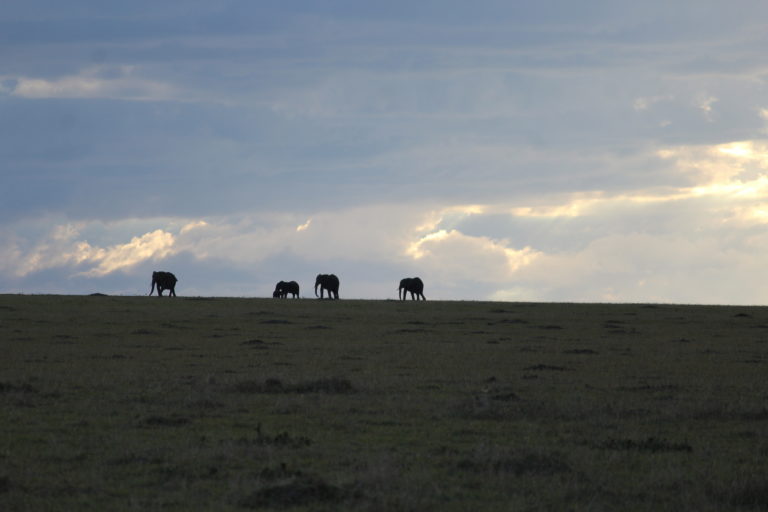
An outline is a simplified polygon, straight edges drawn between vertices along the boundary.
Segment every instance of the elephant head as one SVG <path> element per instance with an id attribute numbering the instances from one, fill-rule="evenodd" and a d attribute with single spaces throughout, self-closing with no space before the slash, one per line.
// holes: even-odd
<path id="1" fill-rule="evenodd" d="M 285 283 L 284 281 L 279 281 L 276 285 L 275 289 L 273 292 L 273 298 L 284 298 L 286 295 L 283 290 Z"/>
<path id="2" fill-rule="evenodd" d="M 319 298 L 323 299 L 323 292 L 327 291 L 329 299 L 338 299 L 339 280 L 337 276 L 333 274 L 320 274 L 316 277 L 315 286 L 315 295 L 318 296 L 317 291 L 319 285 L 320 289 L 320 293 Z"/>

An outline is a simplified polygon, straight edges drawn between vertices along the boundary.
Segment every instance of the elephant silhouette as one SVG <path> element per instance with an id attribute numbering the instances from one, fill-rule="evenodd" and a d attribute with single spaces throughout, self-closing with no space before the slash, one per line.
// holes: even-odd
<path id="1" fill-rule="evenodd" d="M 273 297 L 278 298 L 287 298 L 288 294 L 292 294 L 293 298 L 299 298 L 299 284 L 295 281 L 291 281 L 287 282 L 283 281 L 277 282 L 277 284 L 273 293 Z"/>
<path id="2" fill-rule="evenodd" d="M 316 277 L 315 286 L 315 295 L 318 296 L 317 293 L 318 286 L 320 286 L 320 293 L 319 298 L 323 299 L 323 292 L 327 291 L 329 299 L 338 299 L 339 280 L 337 276 L 333 274 L 320 274 Z"/>
<path id="3" fill-rule="evenodd" d="M 162 292 L 165 290 L 169 290 L 168 296 L 176 296 L 175 290 L 175 286 L 178 280 L 173 273 L 161 271 L 154 271 L 152 275 L 152 286 L 149 295 L 152 295 L 156 285 L 157 287 L 158 296 L 162 296 Z"/>
<path id="4" fill-rule="evenodd" d="M 418 277 L 412 278 L 405 278 L 400 281 L 398 292 L 399 300 L 406 300 L 408 292 L 410 292 L 412 300 L 426 300 L 426 299 L 423 293 L 424 285 L 422 280 Z"/>

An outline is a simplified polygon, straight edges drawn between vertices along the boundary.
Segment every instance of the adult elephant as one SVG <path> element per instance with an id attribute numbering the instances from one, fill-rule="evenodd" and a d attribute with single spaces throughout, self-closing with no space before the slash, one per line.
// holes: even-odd
<path id="1" fill-rule="evenodd" d="M 329 299 L 338 299 L 339 280 L 337 276 L 333 274 L 320 274 L 316 277 L 315 286 L 315 295 L 318 296 L 317 291 L 319 285 L 320 287 L 320 293 L 319 298 L 323 299 L 323 292 L 327 291 Z"/>
<path id="2" fill-rule="evenodd" d="M 175 290 L 175 286 L 178 280 L 173 273 L 161 271 L 154 271 L 152 275 L 152 286 L 149 295 L 152 295 L 156 285 L 157 287 L 158 296 L 162 296 L 162 292 L 165 290 L 169 290 L 168 296 L 176 296 Z"/>
<path id="3" fill-rule="evenodd" d="M 405 278 L 401 280 L 398 291 L 400 300 L 406 300 L 408 292 L 410 292 L 412 300 L 426 300 L 426 299 L 423 293 L 424 285 L 422 280 L 418 277 L 412 278 Z"/>
<path id="4" fill-rule="evenodd" d="M 281 281 L 277 283 L 277 284 L 273 293 L 273 297 L 278 298 L 287 298 L 288 294 L 291 294 L 295 298 L 299 298 L 299 285 L 296 281 L 284 282 L 286 281 Z"/>

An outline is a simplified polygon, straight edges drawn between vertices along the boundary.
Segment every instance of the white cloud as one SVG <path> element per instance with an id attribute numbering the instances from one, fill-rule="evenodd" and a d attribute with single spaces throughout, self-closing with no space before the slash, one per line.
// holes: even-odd
<path id="1" fill-rule="evenodd" d="M 25 76 L 11 77 L 7 76 L 1 77 L 9 82 L 14 81 L 15 85 L 9 89 L 11 95 L 30 99 L 57 98 L 103 98 L 129 100 L 165 100 L 172 99 L 179 93 L 174 87 L 166 83 L 150 80 L 137 76 L 137 69 L 131 66 L 114 67 L 93 67 L 85 69 L 76 75 L 70 75 L 53 79 L 33 78 Z"/>
<path id="2" fill-rule="evenodd" d="M 179 235 L 176 248 L 194 255 L 199 259 L 218 259 L 230 261 L 237 265 L 250 266 L 280 254 L 287 253 L 309 260 L 321 262 L 334 260 L 361 261 L 406 260 L 405 250 L 415 226 L 422 225 L 431 210 L 428 206 L 421 207 L 407 206 L 397 204 L 379 204 L 334 211 L 320 211 L 313 213 L 310 219 L 298 215 L 265 213 L 233 217 L 208 218 L 206 229 Z"/>
<path id="3" fill-rule="evenodd" d="M 422 237 L 407 248 L 406 252 L 415 259 L 428 275 L 436 277 L 443 282 L 458 283 L 470 281 L 486 283 L 505 283 L 514 277 L 517 271 L 529 265 L 539 257 L 540 253 L 528 247 L 517 249 L 508 246 L 509 242 L 504 240 L 494 240 L 487 237 L 468 236 L 456 230 L 438 230 Z"/>
<path id="4" fill-rule="evenodd" d="M 695 103 L 696 107 L 701 110 L 704 114 L 705 118 L 709 121 L 713 121 L 713 104 L 719 101 L 717 97 L 705 94 L 701 94 L 696 98 Z"/>
<path id="5" fill-rule="evenodd" d="M 698 236 L 658 235 L 632 233 L 612 235 L 595 240 L 582 250 L 541 256 L 517 276 L 515 294 L 527 289 L 531 296 L 545 300 L 708 303 L 748 304 L 764 302 L 768 297 L 761 287 L 754 286 L 756 276 L 763 275 L 762 253 L 766 248 L 767 237 L 763 236 L 753 241 L 750 247 L 728 247 L 713 233 Z"/>
<path id="6" fill-rule="evenodd" d="M 647 110 L 658 103 L 670 101 L 674 99 L 674 95 L 655 95 L 657 96 L 639 97 L 635 98 L 633 102 L 633 109 L 639 112 Z"/>
<path id="7" fill-rule="evenodd" d="M 208 223 L 202 220 L 197 221 L 193 221 L 186 224 L 180 229 L 180 234 L 185 234 L 193 230 L 207 227 Z"/>
<path id="8" fill-rule="evenodd" d="M 79 263 L 86 261 L 96 263 L 96 267 L 84 273 L 88 276 L 102 276 L 137 264 L 147 260 L 160 260 L 174 253 L 174 247 L 175 237 L 170 233 L 159 229 L 138 237 L 133 237 L 130 242 L 102 249 L 95 249 L 85 242 L 80 242 L 71 257 Z"/>
<path id="9" fill-rule="evenodd" d="M 18 235 L 6 235 L 6 242 L 12 242 L 10 254 L 4 266 L 13 276 L 22 277 L 53 268 L 67 268 L 81 275 L 92 277 L 100 277 L 120 270 L 124 270 L 145 261 L 162 259 L 174 253 L 175 238 L 172 233 L 159 229 L 131 238 L 130 242 L 102 247 L 96 246 L 81 238 L 81 230 L 87 228 L 87 224 L 65 224 L 54 227 L 46 237 L 27 249 L 23 248 L 22 241 Z M 76 272 L 84 266 L 87 270 Z"/>

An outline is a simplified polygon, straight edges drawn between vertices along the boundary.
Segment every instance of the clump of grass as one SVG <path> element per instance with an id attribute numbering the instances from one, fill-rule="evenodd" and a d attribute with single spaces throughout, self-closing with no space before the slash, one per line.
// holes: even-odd
<path id="1" fill-rule="evenodd" d="M 291 478 L 298 478 L 304 476 L 304 473 L 300 470 L 290 470 L 285 463 L 280 463 L 280 465 L 276 467 L 264 467 L 259 473 L 259 478 L 266 481 L 274 481 L 283 480 Z"/>
<path id="2" fill-rule="evenodd" d="M 25 382 L 20 383 L 6 382 L 0 382 L 0 393 L 36 393 L 39 391 L 30 384 Z"/>
<path id="3" fill-rule="evenodd" d="M 588 355 L 591 355 L 598 354 L 598 352 L 594 350 L 590 349 L 570 349 L 562 351 L 565 354 Z"/>
<path id="4" fill-rule="evenodd" d="M 561 366 L 542 364 L 535 365 L 524 368 L 524 370 L 529 371 L 566 371 L 569 369 Z"/>
<path id="5" fill-rule="evenodd" d="M 729 405 L 708 405 L 692 412 L 691 415 L 695 420 L 712 420 L 742 422 L 749 421 L 764 421 L 768 419 L 768 408 L 762 407 L 737 406 Z"/>
<path id="6" fill-rule="evenodd" d="M 142 421 L 142 425 L 149 426 L 174 427 L 183 426 L 189 424 L 191 420 L 189 418 L 178 416 L 149 416 Z"/>
<path id="7" fill-rule="evenodd" d="M 432 474 L 428 471 L 409 471 L 409 463 L 393 453 L 379 453 L 362 460 L 355 470 L 355 480 L 344 486 L 346 510 L 373 511 L 386 511 L 393 510 L 407 512 L 419 512 L 427 510 L 440 510 L 434 505 L 441 500 L 441 491 L 434 483 Z"/>
<path id="8" fill-rule="evenodd" d="M 41 397 L 56 397 L 57 393 L 42 393 L 38 388 L 27 382 L 0 382 L 0 396 L 4 397 L 4 401 L 16 407 L 24 407 L 28 408 L 35 407 L 37 401 Z"/>
<path id="9" fill-rule="evenodd" d="M 141 328 L 143 329 L 137 329 L 133 331 L 131 331 L 130 335 L 154 335 L 159 333 L 157 332 L 149 329 L 145 329 Z"/>
<path id="10" fill-rule="evenodd" d="M 252 509 L 275 508 L 279 509 L 303 506 L 314 504 L 332 504 L 342 502 L 346 494 L 342 488 L 330 484 L 321 478 L 300 473 L 278 483 L 265 485 L 239 501 L 239 506 Z"/>
<path id="11" fill-rule="evenodd" d="M 503 474 L 512 474 L 516 476 L 531 475 L 551 475 L 559 473 L 567 473 L 572 471 L 571 467 L 563 455 L 557 452 L 545 453 L 527 450 L 513 451 L 495 446 L 482 445 L 476 448 L 469 456 L 462 459 L 457 463 L 458 469 L 476 473 Z"/>
<path id="12" fill-rule="evenodd" d="M 710 484 L 707 489 L 707 494 L 712 500 L 727 506 L 756 510 L 764 510 L 768 509 L 768 482 L 760 475 L 753 475 L 743 476 L 726 483 Z"/>
<path id="13" fill-rule="evenodd" d="M 621 439 L 611 439 L 599 445 L 599 448 L 610 450 L 617 450 L 649 452 L 653 453 L 662 452 L 693 452 L 692 446 L 687 443 L 677 443 L 666 440 L 652 437 L 643 440 Z"/>
<path id="14" fill-rule="evenodd" d="M 253 349 L 264 350 L 268 348 L 266 342 L 260 339 L 252 339 L 241 342 L 240 345 L 248 346 Z"/>
<path id="15" fill-rule="evenodd" d="M 349 380 L 341 378 L 332 378 L 322 379 L 300 382 L 295 384 L 283 383 L 280 379 L 274 378 L 269 378 L 263 381 L 246 380 L 233 384 L 232 389 L 237 392 L 247 393 L 288 394 L 322 393 L 331 394 L 343 394 L 354 393 L 356 390 Z"/>
<path id="16" fill-rule="evenodd" d="M 455 407 L 455 415 L 461 418 L 483 420 L 503 420 L 510 419 L 521 414 L 520 399 L 517 394 L 510 390 L 502 388 L 474 394 L 458 403 Z"/>
<path id="17" fill-rule="evenodd" d="M 311 445 L 311 440 L 303 436 L 294 436 L 285 431 L 275 435 L 271 435 L 263 432 L 261 423 L 258 423 L 256 429 L 256 437 L 251 439 L 242 438 L 237 441 L 237 444 L 245 445 L 276 446 L 298 448 Z"/>
<path id="18" fill-rule="evenodd" d="M 616 389 L 621 391 L 638 392 L 670 392 L 679 390 L 679 386 L 672 384 L 663 384 L 653 385 L 645 383 L 639 385 L 631 386 L 621 386 Z"/>

